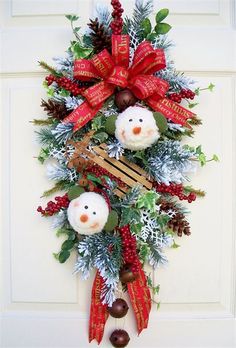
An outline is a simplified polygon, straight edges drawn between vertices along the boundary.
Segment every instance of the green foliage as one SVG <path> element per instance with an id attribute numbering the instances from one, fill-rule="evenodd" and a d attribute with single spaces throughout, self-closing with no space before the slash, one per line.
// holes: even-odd
<path id="1" fill-rule="evenodd" d="M 54 253 L 54 257 L 61 263 L 65 263 L 68 258 L 70 257 L 72 250 L 74 250 L 78 242 L 77 235 L 74 230 L 66 226 L 63 227 L 57 231 L 57 236 L 66 235 L 68 238 L 62 243 L 60 252 L 56 253 Z"/>
<path id="2" fill-rule="evenodd" d="M 216 86 L 212 83 L 211 83 L 207 86 L 209 87 L 201 88 L 199 87 L 194 90 L 195 94 L 198 96 L 200 95 L 200 92 L 208 90 L 211 92 L 213 92 L 213 91 L 215 87 Z"/>
<path id="3" fill-rule="evenodd" d="M 115 124 L 117 117 L 117 115 L 113 115 L 109 116 L 106 120 L 105 125 L 106 132 L 110 135 L 114 135 L 115 133 Z"/>
<path id="4" fill-rule="evenodd" d="M 67 190 L 70 186 L 72 184 L 69 184 L 65 181 L 60 181 L 56 183 L 52 188 L 48 190 L 43 193 L 42 197 L 48 197 L 57 192 L 63 190 Z"/>
<path id="5" fill-rule="evenodd" d="M 136 206 L 138 209 L 142 209 L 143 208 L 150 211 L 151 213 L 156 211 L 156 203 L 159 196 L 157 192 L 153 191 L 148 191 L 139 196 Z"/>
<path id="6" fill-rule="evenodd" d="M 163 20 L 168 16 L 169 12 L 169 10 L 167 9 L 161 9 L 156 15 L 156 23 L 155 30 L 156 34 L 161 35 L 159 34 L 163 35 L 166 34 L 170 31 L 171 27 L 170 25 L 166 23 L 162 23 Z"/>
<path id="7" fill-rule="evenodd" d="M 93 118 L 91 122 L 91 124 L 92 130 L 96 131 L 101 130 L 105 130 L 105 127 L 106 119 L 105 115 L 101 114 L 99 114 L 99 115 Z"/>
<path id="8" fill-rule="evenodd" d="M 165 23 L 158 23 L 155 27 L 155 31 L 158 35 L 162 34 L 160 35 L 164 35 L 166 34 L 170 31 L 171 27 L 169 24 Z"/>
<path id="9" fill-rule="evenodd" d="M 71 14 L 69 15 L 65 15 L 65 16 L 69 21 L 74 22 L 72 21 L 76 21 L 80 18 L 78 16 Z"/>
<path id="10" fill-rule="evenodd" d="M 132 225 L 140 222 L 140 210 L 136 208 L 132 207 L 124 207 L 122 210 L 120 223 L 120 227 L 124 226 L 128 224 Z"/>
<path id="11" fill-rule="evenodd" d="M 152 29 L 151 20 L 150 22 L 149 18 L 145 18 L 142 22 L 141 25 L 142 31 L 143 29 L 143 35 L 145 39 L 148 35 L 149 34 L 151 33 Z"/>
<path id="12" fill-rule="evenodd" d="M 48 148 L 41 148 L 40 152 L 37 158 L 42 165 L 45 161 L 46 160 L 48 159 L 49 155 L 50 152 Z"/>
<path id="13" fill-rule="evenodd" d="M 108 134 L 106 132 L 102 132 L 100 131 L 95 133 L 94 133 L 92 138 L 97 141 L 98 141 L 99 144 L 104 143 L 108 138 Z"/>
<path id="14" fill-rule="evenodd" d="M 40 67 L 41 67 L 45 70 L 49 72 L 51 74 L 57 77 L 63 75 L 59 73 L 58 73 L 55 68 L 49 65 L 45 62 L 43 61 L 39 61 L 39 63 Z"/>
<path id="15" fill-rule="evenodd" d="M 148 286 L 151 290 L 153 294 L 154 295 L 158 295 L 160 290 L 160 286 L 159 284 L 157 285 L 153 285 L 153 283 L 150 273 L 147 277 L 147 284 Z"/>
<path id="16" fill-rule="evenodd" d="M 84 188 L 77 185 L 74 186 L 73 186 L 69 189 L 68 193 L 68 197 L 70 201 L 79 197 L 81 194 L 85 192 L 85 189 Z"/>
<path id="17" fill-rule="evenodd" d="M 77 41 L 78 42 L 72 42 L 70 49 L 71 50 L 73 54 L 75 59 L 77 59 L 88 58 L 91 54 L 93 51 L 93 49 L 92 48 L 84 47 L 81 43 Z"/>
<path id="18" fill-rule="evenodd" d="M 139 256 L 140 259 L 142 263 L 145 263 L 148 259 L 150 249 L 149 248 L 148 244 L 140 241 L 138 244 Z"/>
<path id="19" fill-rule="evenodd" d="M 160 132 L 161 133 L 165 133 L 168 129 L 168 125 L 166 117 L 161 113 L 159 112 L 154 112 L 153 115 L 155 119 L 157 126 Z"/>
<path id="20" fill-rule="evenodd" d="M 104 228 L 104 229 L 106 232 L 110 232 L 114 230 L 114 229 L 118 224 L 119 220 L 117 212 L 115 210 L 111 210 L 111 212 L 109 214 L 108 219 Z"/>
<path id="21" fill-rule="evenodd" d="M 159 11 L 156 15 L 155 20 L 156 18 L 156 23 L 160 23 L 161 22 L 167 17 L 169 13 L 169 9 L 164 8 L 164 9 L 159 10 Z"/>

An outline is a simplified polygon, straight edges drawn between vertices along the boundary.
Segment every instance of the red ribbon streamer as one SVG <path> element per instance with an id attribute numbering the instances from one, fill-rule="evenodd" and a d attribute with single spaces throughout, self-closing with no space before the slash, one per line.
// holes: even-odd
<path id="1" fill-rule="evenodd" d="M 140 334 L 142 330 L 148 326 L 149 316 L 151 309 L 151 296 L 149 288 L 148 288 L 146 276 L 142 268 L 141 267 L 139 271 L 138 278 L 134 281 L 132 282 L 127 284 L 128 290 L 128 291 L 135 316 L 137 325 L 138 334 Z"/>
<path id="2" fill-rule="evenodd" d="M 91 342 L 95 338 L 99 345 L 101 341 L 102 340 L 106 321 L 107 321 L 109 315 L 107 309 L 107 305 L 102 304 L 101 299 L 101 293 L 104 283 L 103 279 L 97 271 L 94 281 L 92 289 L 91 304 L 90 311 L 89 332 L 89 342 Z"/>
<path id="3" fill-rule="evenodd" d="M 148 326 L 149 316 L 151 309 L 151 295 L 147 283 L 146 276 L 140 264 L 140 269 L 138 273 L 138 278 L 132 282 L 127 284 L 128 292 L 135 316 L 137 325 L 138 334 L 140 334 L 142 330 Z M 90 313 L 89 330 L 89 343 L 94 339 L 96 339 L 99 345 L 103 337 L 105 326 L 107 320 L 109 315 L 107 309 L 107 305 L 103 305 L 101 301 L 101 292 L 104 285 L 104 280 L 97 271 L 94 281 L 92 290 L 91 303 Z"/>

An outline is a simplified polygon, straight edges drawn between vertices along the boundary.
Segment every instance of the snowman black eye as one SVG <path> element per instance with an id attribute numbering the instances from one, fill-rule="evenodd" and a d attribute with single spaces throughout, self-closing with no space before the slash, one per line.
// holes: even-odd
<path id="1" fill-rule="evenodd" d="M 93 212 L 93 215 L 96 215 L 96 212 Z"/>
<path id="2" fill-rule="evenodd" d="M 88 208 L 87 204 L 86 206 L 84 206 L 85 209 L 89 209 Z"/>
<path id="3" fill-rule="evenodd" d="M 133 120 L 134 119 L 129 119 L 129 122 L 132 122 Z"/>
<path id="4" fill-rule="evenodd" d="M 143 119 L 139 119 L 139 122 L 143 122 Z"/>

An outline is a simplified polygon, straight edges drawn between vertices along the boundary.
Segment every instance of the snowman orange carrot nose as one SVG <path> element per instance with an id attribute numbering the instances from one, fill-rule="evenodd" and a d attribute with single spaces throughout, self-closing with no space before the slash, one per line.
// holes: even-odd
<path id="1" fill-rule="evenodd" d="M 136 136 L 137 135 L 141 133 L 141 127 L 135 127 L 133 128 L 133 132 Z"/>
<path id="2" fill-rule="evenodd" d="M 84 223 L 88 221 L 88 216 L 85 214 L 84 214 L 80 216 L 80 221 Z"/>

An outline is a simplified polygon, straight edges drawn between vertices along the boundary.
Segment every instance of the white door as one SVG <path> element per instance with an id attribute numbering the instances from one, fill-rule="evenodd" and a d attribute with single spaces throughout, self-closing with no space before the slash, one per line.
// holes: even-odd
<path id="1" fill-rule="evenodd" d="M 46 179 L 44 169 L 34 158 L 39 150 L 30 120 L 43 115 L 39 100 L 45 95 L 42 86 L 44 74 L 37 65 L 39 58 L 51 62 L 51 57 L 64 54 L 72 35 L 68 21 L 63 17 L 64 13 L 79 13 L 83 27 L 91 16 L 96 0 L 0 0 L 1 87 L 2 106 L 1 113 L 1 176 L 2 182 L 1 279 L 0 306 L 2 347 L 75 347 L 82 348 L 89 347 L 87 335 L 91 282 L 84 282 L 72 274 L 74 259 L 61 266 L 52 256 L 52 252 L 57 251 L 61 242 L 50 228 L 50 223 L 44 220 L 35 212 L 41 193 L 51 185 Z M 210 155 L 216 152 L 220 158 L 220 163 L 211 163 L 194 177 L 194 185 L 207 191 L 207 197 L 191 205 L 192 236 L 179 240 L 180 248 L 169 252 L 170 265 L 166 268 L 157 270 L 154 275 L 155 281 L 161 285 L 161 292 L 157 300 L 162 302 L 158 313 L 154 305 L 151 315 L 149 329 L 142 333 L 140 337 L 136 336 L 134 319 L 131 310 L 126 321 L 120 324 L 132 335 L 129 347 L 157 348 L 236 347 L 235 324 L 235 178 L 235 86 L 236 58 L 235 51 L 236 5 L 234 0 L 154 0 L 156 8 L 168 7 L 171 13 L 170 21 L 174 26 L 170 35 L 176 43 L 173 53 L 177 68 L 192 76 L 204 87 L 211 82 L 216 85 L 214 93 L 201 93 L 200 106 L 195 109 L 203 120 L 203 126 L 198 128 L 196 135 L 192 142 L 196 145 L 202 143 L 205 150 Z M 102 347 L 107 348 L 109 332 L 120 325 L 113 319 L 109 319 Z M 129 14 L 132 8 L 133 1 L 122 1 Z M 97 346 L 92 342 L 91 347 Z"/>

